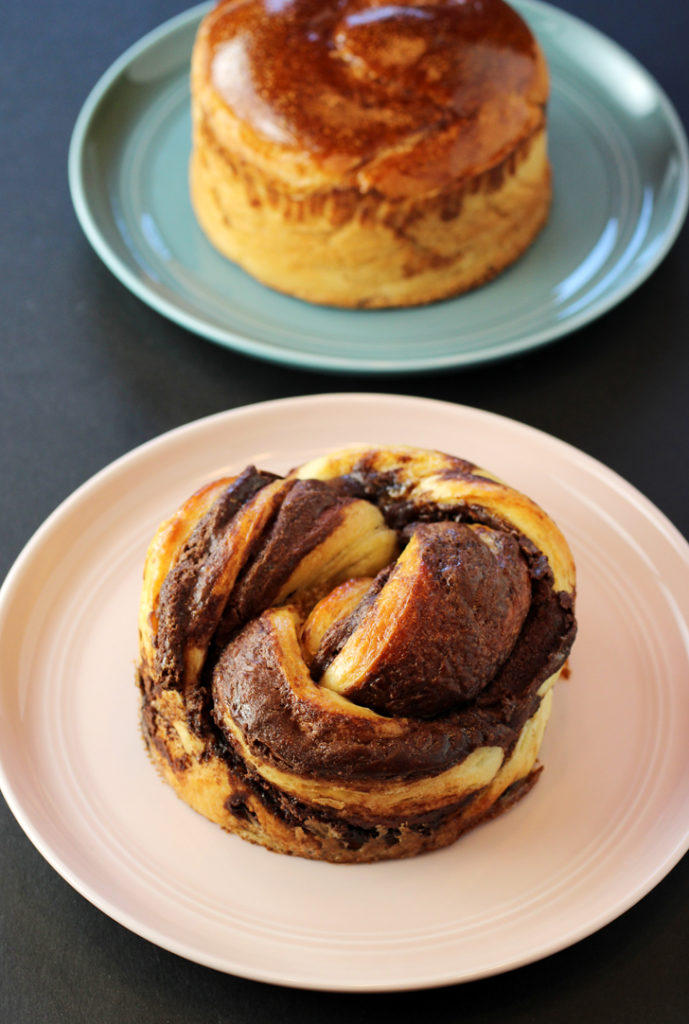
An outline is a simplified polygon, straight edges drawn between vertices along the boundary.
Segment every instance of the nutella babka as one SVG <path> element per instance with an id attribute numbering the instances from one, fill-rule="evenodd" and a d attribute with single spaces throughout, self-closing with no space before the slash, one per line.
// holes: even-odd
<path id="1" fill-rule="evenodd" d="M 138 670 L 144 736 L 153 761 L 184 801 L 225 829 L 276 851 L 332 861 L 366 861 L 412 855 L 452 843 L 467 829 L 495 815 L 525 794 L 539 775 L 538 753 L 552 702 L 552 688 L 564 666 L 575 636 L 575 570 L 569 547 L 556 525 L 533 501 L 468 461 L 433 451 L 404 447 L 351 447 L 312 460 L 284 477 L 252 467 L 202 487 L 159 527 L 147 551 L 139 621 L 140 652 Z"/>
<path id="2" fill-rule="evenodd" d="M 502 0 L 406 0 L 400 5 L 378 0 L 279 0 L 222 0 L 201 22 L 193 51 L 191 77 L 193 149 L 190 167 L 191 199 L 200 225 L 215 248 L 263 283 L 313 303 L 347 307 L 413 306 L 452 296 L 486 282 L 522 255 L 546 222 L 551 198 L 551 176 L 546 139 L 549 84 L 545 56 L 526 22 Z"/>

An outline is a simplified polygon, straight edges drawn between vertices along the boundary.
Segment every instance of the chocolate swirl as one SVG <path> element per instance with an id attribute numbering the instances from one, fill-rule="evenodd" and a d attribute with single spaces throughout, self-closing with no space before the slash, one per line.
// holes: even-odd
<path id="1" fill-rule="evenodd" d="M 194 495 L 157 533 L 147 555 L 140 615 L 140 665 L 144 731 L 155 760 L 183 798 L 228 829 L 275 849 L 342 861 L 406 855 L 446 843 L 514 798 L 537 777 L 536 759 L 550 706 L 550 692 L 574 641 L 574 568 L 567 545 L 552 521 L 530 500 L 464 460 L 420 449 L 360 449 L 332 453 L 282 478 L 250 467 L 237 477 L 216 482 Z"/>

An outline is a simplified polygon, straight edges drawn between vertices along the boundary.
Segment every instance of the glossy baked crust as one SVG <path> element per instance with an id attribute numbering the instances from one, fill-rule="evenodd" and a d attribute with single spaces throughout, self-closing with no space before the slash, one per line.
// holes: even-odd
<path id="1" fill-rule="evenodd" d="M 542 51 L 526 24 L 503 0 L 442 0 L 391 5 L 369 0 L 324 4 L 319 0 L 223 0 L 201 23 L 192 57 L 193 149 L 190 172 L 192 201 L 201 226 L 215 247 L 265 284 L 309 301 L 339 306 L 376 307 L 419 304 L 453 295 L 489 280 L 523 253 L 547 219 L 551 190 L 546 141 L 547 68 Z"/>
<path id="2" fill-rule="evenodd" d="M 540 771 L 537 758 L 552 699 L 552 687 L 564 666 L 576 633 L 574 565 L 567 544 L 552 520 L 531 500 L 465 460 L 422 449 L 355 447 L 331 453 L 281 477 L 249 467 L 240 475 L 212 482 L 190 497 L 155 533 L 146 558 L 139 621 L 140 653 L 138 670 L 144 736 L 154 763 L 184 801 L 226 829 L 275 851 L 334 861 L 363 861 L 408 856 L 452 843 L 461 833 L 510 805 L 530 788 Z"/>

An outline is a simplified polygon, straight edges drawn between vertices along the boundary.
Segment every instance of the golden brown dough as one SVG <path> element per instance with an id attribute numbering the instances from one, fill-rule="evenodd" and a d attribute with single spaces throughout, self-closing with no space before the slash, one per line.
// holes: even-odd
<path id="1" fill-rule="evenodd" d="M 407 856 L 449 844 L 467 829 L 499 812 L 526 792 L 538 776 L 538 751 L 551 706 L 552 688 L 568 656 L 576 632 L 574 567 L 568 545 L 551 519 L 529 499 L 466 460 L 422 449 L 355 447 L 333 452 L 282 477 L 249 467 L 238 476 L 215 481 L 190 497 L 157 531 L 147 553 L 139 619 L 140 653 L 138 672 L 144 735 L 153 761 L 184 801 L 226 829 L 276 851 L 335 861 L 363 861 Z"/>
<path id="2" fill-rule="evenodd" d="M 409 306 L 452 296 L 486 282 L 520 257 L 547 220 L 551 191 L 546 132 L 547 70 L 543 52 L 522 18 L 501 0 L 410 0 L 401 5 L 365 0 L 328 4 L 315 0 L 270 3 L 266 0 L 223 0 L 202 21 L 194 47 L 191 72 L 193 145 L 190 173 L 192 202 L 201 227 L 218 250 L 271 287 L 311 302 L 346 307 Z"/>

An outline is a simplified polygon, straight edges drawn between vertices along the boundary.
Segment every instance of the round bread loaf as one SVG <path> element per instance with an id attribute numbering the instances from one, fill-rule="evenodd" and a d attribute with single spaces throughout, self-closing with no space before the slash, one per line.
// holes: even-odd
<path id="1" fill-rule="evenodd" d="M 399 5 L 373 0 L 278 0 L 223 0 L 203 19 L 194 45 L 191 74 L 193 145 L 190 173 L 192 202 L 201 227 L 216 248 L 266 285 L 311 302 L 346 307 L 409 306 L 452 296 L 488 281 L 522 254 L 547 220 L 552 188 L 546 144 L 547 67 L 541 49 L 524 20 L 501 0 L 414 0 Z"/>
<path id="2" fill-rule="evenodd" d="M 184 801 L 227 830 L 279 852 L 335 861 L 366 861 L 407 856 L 450 844 L 465 830 L 498 813 L 528 791 L 540 772 L 537 758 L 552 699 L 552 687 L 563 668 L 575 636 L 575 573 L 571 554 L 559 529 L 535 503 L 466 460 L 420 449 L 354 447 L 326 455 L 282 477 L 250 467 L 238 476 L 214 481 L 190 497 L 157 531 L 147 552 L 139 620 L 140 652 L 138 669 L 144 735 L 153 761 Z"/>

